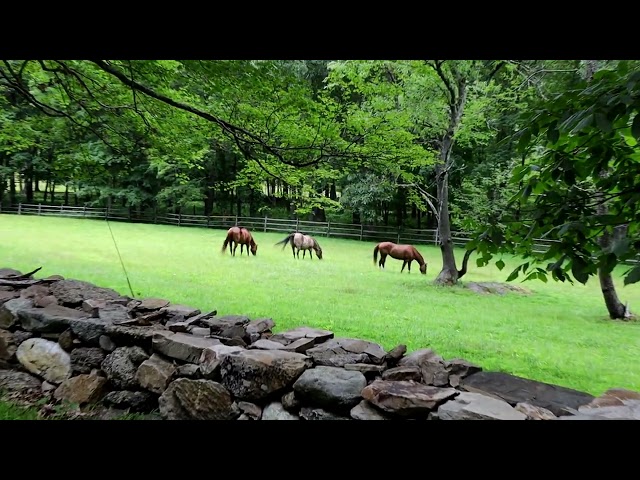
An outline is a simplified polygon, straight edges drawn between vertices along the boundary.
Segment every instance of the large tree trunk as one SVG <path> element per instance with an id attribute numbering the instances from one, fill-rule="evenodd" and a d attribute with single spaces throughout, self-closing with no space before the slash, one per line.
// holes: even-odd
<path id="1" fill-rule="evenodd" d="M 599 267 L 598 272 L 599 282 L 607 310 L 611 319 L 624 319 L 631 316 L 625 305 L 620 300 L 617 294 L 611 271 L 606 271 Z M 598 239 L 599 246 L 605 251 L 610 248 L 612 241 L 612 234 L 607 227 Z M 595 60 L 586 60 L 585 77 L 589 83 L 598 68 L 598 62 Z M 604 215 L 608 214 L 608 206 L 603 202 L 598 205 L 596 211 L 597 215 Z M 599 176 L 604 177 L 608 176 L 608 171 L 602 171 Z"/>
<path id="2" fill-rule="evenodd" d="M 454 135 L 460 123 L 466 101 L 467 93 L 465 77 L 454 74 L 455 80 L 445 74 L 440 65 L 436 64 L 436 70 L 449 93 L 449 108 L 450 112 L 448 128 L 440 143 L 440 149 L 438 161 L 435 167 L 437 194 L 437 228 L 443 264 L 442 269 L 435 280 L 435 284 L 449 286 L 454 285 L 463 277 L 467 270 L 468 260 L 472 250 L 465 253 L 461 270 L 457 269 L 454 252 L 454 246 L 452 237 L 448 199 L 449 195 L 449 172 L 453 164 L 451 153 L 454 142 Z"/>

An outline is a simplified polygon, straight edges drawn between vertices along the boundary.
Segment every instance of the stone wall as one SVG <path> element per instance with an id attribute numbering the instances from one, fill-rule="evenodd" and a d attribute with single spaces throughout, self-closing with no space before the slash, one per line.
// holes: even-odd
<path id="1" fill-rule="evenodd" d="M 75 405 L 79 415 L 108 419 L 121 412 L 155 413 L 146 418 L 168 419 L 271 420 L 421 420 L 486 419 L 518 420 L 640 418 L 640 394 L 616 388 L 597 398 L 582 392 L 483 369 L 462 359 L 446 360 L 429 348 L 408 353 L 404 344 L 387 351 L 374 342 L 351 338 L 337 338 L 333 332 L 303 326 L 274 334 L 275 322 L 269 318 L 250 318 L 240 315 L 222 315 L 156 298 L 134 299 L 83 281 L 54 276 L 36 279 L 33 275 L 6 268 L 0 270 L 0 388 L 5 398 L 26 402 L 38 402 L 43 416 L 57 405 Z"/>

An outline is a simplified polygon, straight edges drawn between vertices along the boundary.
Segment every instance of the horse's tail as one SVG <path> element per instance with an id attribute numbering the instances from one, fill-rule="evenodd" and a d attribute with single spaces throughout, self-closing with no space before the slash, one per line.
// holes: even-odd
<path id="1" fill-rule="evenodd" d="M 227 247 L 229 243 L 229 236 L 228 234 L 223 243 L 223 245 L 221 251 L 223 253 L 225 252 Z"/>
<path id="2" fill-rule="evenodd" d="M 287 242 L 288 242 L 292 239 L 295 234 L 296 233 L 291 233 L 288 235 L 282 240 L 276 243 L 275 246 L 283 244 L 283 250 L 286 246 Z"/>
<path id="3" fill-rule="evenodd" d="M 374 265 L 376 264 L 379 250 L 379 244 L 377 244 L 374 248 L 373 255 L 373 259 Z"/>

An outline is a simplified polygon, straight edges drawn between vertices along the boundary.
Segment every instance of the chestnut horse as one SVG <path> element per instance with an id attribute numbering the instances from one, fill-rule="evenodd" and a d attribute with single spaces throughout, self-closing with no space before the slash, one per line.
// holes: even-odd
<path id="1" fill-rule="evenodd" d="M 322 260 L 322 249 L 315 238 L 298 232 L 291 233 L 281 241 L 276 243 L 275 245 L 283 244 L 283 250 L 286 246 L 287 242 L 289 242 L 291 246 L 294 258 L 296 258 L 296 248 L 297 250 L 297 258 L 299 258 L 299 253 L 301 249 L 303 252 L 303 258 L 304 260 L 307 249 L 310 253 L 310 258 L 312 258 L 312 250 L 314 250 L 319 260 Z"/>
<path id="2" fill-rule="evenodd" d="M 239 244 L 241 247 L 241 254 L 242 256 L 244 246 L 247 245 L 247 255 L 249 255 L 249 248 L 251 248 L 251 253 L 255 256 L 257 252 L 258 245 L 254 240 L 251 233 L 244 227 L 233 226 L 229 229 L 225 240 L 222 247 L 222 252 L 224 253 L 228 245 L 232 256 L 235 256 L 236 250 Z"/>
<path id="3" fill-rule="evenodd" d="M 380 242 L 375 246 L 373 254 L 374 266 L 377 261 L 378 253 L 380 253 L 380 260 L 378 263 L 378 267 L 384 268 L 387 256 L 390 256 L 395 259 L 403 261 L 401 272 L 402 273 L 406 265 L 410 273 L 411 264 L 414 260 L 417 261 L 420 266 L 420 272 L 425 275 L 427 270 L 427 265 L 421 254 L 418 251 L 413 245 L 396 244 L 392 242 Z"/>

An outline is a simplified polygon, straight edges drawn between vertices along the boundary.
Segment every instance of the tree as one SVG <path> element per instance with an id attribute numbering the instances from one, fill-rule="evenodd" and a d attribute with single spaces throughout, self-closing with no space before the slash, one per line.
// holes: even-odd
<path id="1" fill-rule="evenodd" d="M 527 259 L 508 276 L 507 281 L 515 280 L 521 272 L 526 275 L 525 280 L 538 279 L 546 282 L 549 272 L 554 280 L 586 283 L 591 275 L 598 275 L 610 318 L 627 318 L 632 315 L 618 299 L 610 276 L 616 266 L 637 258 L 640 241 L 640 149 L 637 144 L 640 139 L 640 70 L 636 62 L 621 62 L 593 73 L 590 81 L 585 77 L 571 89 L 562 92 L 523 116 L 526 125 L 519 134 L 519 149 L 528 160 L 514 171 L 513 182 L 522 184 L 512 202 L 519 206 L 519 216 L 513 216 L 501 225 L 492 225 L 472 243 L 482 255 L 482 263 L 487 264 L 497 253 L 513 253 Z M 624 285 L 640 281 L 640 263 L 625 271 Z M 534 253 L 533 242 L 536 237 L 552 241 L 546 252 Z M 495 263 L 503 268 L 502 260 Z"/>

